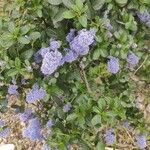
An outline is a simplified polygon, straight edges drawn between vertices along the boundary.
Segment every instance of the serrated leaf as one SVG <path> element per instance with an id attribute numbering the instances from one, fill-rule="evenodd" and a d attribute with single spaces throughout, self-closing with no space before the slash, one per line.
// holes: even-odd
<path id="1" fill-rule="evenodd" d="M 77 114 L 73 113 L 73 114 L 68 115 L 66 119 L 66 121 L 72 121 L 76 119 L 77 118 Z"/>
<path id="2" fill-rule="evenodd" d="M 140 0 L 140 2 L 146 4 L 150 4 L 150 0 Z"/>
<path id="3" fill-rule="evenodd" d="M 30 39 L 29 38 L 24 36 L 23 38 L 23 36 L 18 38 L 18 42 L 22 44 L 29 44 L 30 43 Z"/>
<path id="4" fill-rule="evenodd" d="M 49 3 L 53 5 L 58 5 L 62 3 L 62 0 L 48 0 Z"/>
<path id="5" fill-rule="evenodd" d="M 62 0 L 63 4 L 68 8 L 72 8 L 73 4 L 74 4 L 73 1 L 67 0 Z"/>
<path id="6" fill-rule="evenodd" d="M 12 34 L 15 30 L 15 24 L 13 22 L 9 22 L 8 29 Z"/>
<path id="7" fill-rule="evenodd" d="M 17 56 L 15 59 L 15 64 L 16 68 L 21 68 L 21 62 L 19 58 Z"/>
<path id="8" fill-rule="evenodd" d="M 0 45 L 5 48 L 7 49 L 13 45 L 14 43 L 12 36 L 13 35 L 9 32 L 6 32 L 3 34 L 2 35 L 0 38 Z"/>
<path id="9" fill-rule="evenodd" d="M 36 12 L 39 18 L 40 17 L 41 19 L 42 15 L 42 10 L 40 9 L 39 8 Z"/>
<path id="10" fill-rule="evenodd" d="M 91 121 L 91 122 L 94 126 L 101 123 L 101 116 L 99 115 L 95 115 Z"/>
<path id="11" fill-rule="evenodd" d="M 40 32 L 34 31 L 36 32 L 32 32 L 30 35 L 31 39 L 35 40 L 41 37 L 41 36 Z"/>
<path id="12" fill-rule="evenodd" d="M 115 0 L 116 2 L 117 3 L 121 5 L 122 6 L 126 5 L 128 1 L 129 0 Z"/>
<path id="13" fill-rule="evenodd" d="M 104 98 L 100 98 L 98 102 L 98 106 L 101 110 L 105 108 L 106 104 L 106 102 Z"/>
<path id="14" fill-rule="evenodd" d="M 105 0 L 97 0 L 93 1 L 93 5 L 92 3 L 94 10 L 98 10 L 102 8 L 105 3 Z"/>
<path id="15" fill-rule="evenodd" d="M 98 49 L 94 50 L 92 58 L 94 59 L 92 60 L 98 60 L 101 54 L 101 49 Z"/>
<path id="16" fill-rule="evenodd" d="M 30 27 L 28 25 L 24 25 L 26 26 L 21 27 L 21 34 L 24 35 L 30 30 Z"/>
<path id="17" fill-rule="evenodd" d="M 83 15 L 78 18 L 78 19 L 80 23 L 83 27 L 87 27 L 87 16 L 85 15 Z"/>
<path id="18" fill-rule="evenodd" d="M 70 19 L 75 17 L 75 13 L 71 10 L 68 10 L 63 13 L 63 17 L 67 19 Z"/>
<path id="19" fill-rule="evenodd" d="M 80 9 L 78 10 L 82 10 L 83 6 L 83 4 L 82 0 L 75 0 L 75 2 L 76 6 Z"/>
<path id="20" fill-rule="evenodd" d="M 28 50 L 22 53 L 21 56 L 23 58 L 28 60 L 33 56 L 34 52 L 31 48 L 30 50 Z"/>
<path id="21" fill-rule="evenodd" d="M 12 69 L 8 71 L 7 74 L 7 75 L 12 77 L 18 74 L 18 71 L 16 69 Z"/>
<path id="22" fill-rule="evenodd" d="M 66 11 L 64 10 L 66 9 L 62 8 L 60 9 L 59 9 L 58 13 L 54 16 L 52 20 L 53 20 L 54 24 L 63 20 L 64 18 L 63 13 Z"/>

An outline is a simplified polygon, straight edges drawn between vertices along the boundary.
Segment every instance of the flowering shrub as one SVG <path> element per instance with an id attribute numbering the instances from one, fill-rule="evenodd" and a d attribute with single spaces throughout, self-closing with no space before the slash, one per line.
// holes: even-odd
<path id="1" fill-rule="evenodd" d="M 61 149 L 59 150 L 71 149 L 72 145 L 76 144 L 78 148 L 86 150 L 90 149 L 103 150 L 106 145 L 113 146 L 117 146 L 117 126 L 124 122 L 128 122 L 128 126 L 137 131 L 135 139 L 135 146 L 142 149 L 147 147 L 146 139 L 149 135 L 147 128 L 147 124 L 144 119 L 142 113 L 136 106 L 136 84 L 132 79 L 133 74 L 148 82 L 150 76 L 148 66 L 150 65 L 149 56 L 149 42 L 148 42 L 150 30 L 150 4 L 149 0 L 72 0 L 16 0 L 12 2 L 7 1 L 4 10 L 4 16 L 0 18 L 0 65 L 1 69 L 0 76 L 0 99 L 1 97 L 0 111 L 4 113 L 7 109 L 7 100 L 8 96 L 15 95 L 21 101 L 20 105 L 15 105 L 15 109 L 19 109 L 16 114 L 20 121 L 25 123 L 26 127 L 22 132 L 22 136 L 32 141 L 43 140 L 47 144 L 43 145 L 43 149 Z M 0 126 L 0 136 L 8 135 L 9 128 Z M 38 109 L 32 110 L 33 104 Z M 147 132 L 145 137 L 145 130 Z"/>

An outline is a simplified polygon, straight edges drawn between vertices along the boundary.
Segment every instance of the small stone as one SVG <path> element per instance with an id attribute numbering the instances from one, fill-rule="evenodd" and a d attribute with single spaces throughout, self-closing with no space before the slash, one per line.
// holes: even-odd
<path id="1" fill-rule="evenodd" d="M 0 146 L 0 150 L 15 150 L 15 145 L 13 144 L 1 144 Z"/>
<path id="2" fill-rule="evenodd" d="M 148 104 L 146 108 L 146 109 L 150 114 L 150 104 Z"/>

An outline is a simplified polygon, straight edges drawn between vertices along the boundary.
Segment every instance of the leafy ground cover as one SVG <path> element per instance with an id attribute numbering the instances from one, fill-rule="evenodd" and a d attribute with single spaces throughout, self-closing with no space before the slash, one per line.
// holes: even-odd
<path id="1" fill-rule="evenodd" d="M 6 0 L 3 16 L 0 19 L 0 102 L 1 119 L 0 122 L 0 136 L 3 142 L 7 140 L 18 146 L 13 139 L 14 134 L 18 135 L 18 142 L 21 138 L 20 144 L 27 140 L 27 143 L 17 149 L 32 149 L 34 148 L 46 150 L 53 149 L 68 150 L 66 149 L 102 150 L 108 148 L 129 150 L 136 149 L 149 149 L 149 122 L 150 105 L 149 102 L 149 68 L 150 64 L 149 57 L 150 43 L 149 45 L 150 21 L 150 4 L 149 0 L 89 0 L 18 0 L 12 1 Z M 14 116 L 14 123 L 9 123 Z"/>

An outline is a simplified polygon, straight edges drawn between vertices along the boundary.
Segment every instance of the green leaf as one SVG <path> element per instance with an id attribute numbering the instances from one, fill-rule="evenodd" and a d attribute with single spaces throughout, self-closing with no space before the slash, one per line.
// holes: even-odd
<path id="1" fill-rule="evenodd" d="M 115 0 L 116 2 L 117 3 L 121 6 L 123 6 L 127 4 L 128 0 Z"/>
<path id="2" fill-rule="evenodd" d="M 29 44 L 30 42 L 30 41 L 29 37 L 21 36 L 23 37 L 19 37 L 18 40 L 18 42 L 22 44 Z"/>
<path id="3" fill-rule="evenodd" d="M 105 146 L 104 143 L 100 142 L 98 142 L 98 144 L 96 146 L 96 150 L 105 150 Z"/>
<path id="4" fill-rule="evenodd" d="M 0 20 L 0 30 L 2 30 L 3 22 L 1 17 Z"/>
<path id="5" fill-rule="evenodd" d="M 101 116 L 100 115 L 96 115 L 92 118 L 91 122 L 94 126 L 98 124 L 101 124 Z"/>
<path id="6" fill-rule="evenodd" d="M 137 23 L 135 21 L 133 22 L 134 21 L 125 23 L 125 28 L 133 31 L 137 31 L 137 25 L 136 27 Z"/>
<path id="7" fill-rule="evenodd" d="M 21 55 L 21 57 L 28 60 L 33 56 L 34 52 L 32 49 L 28 49 L 30 50 L 24 51 Z"/>
<path id="8" fill-rule="evenodd" d="M 12 36 L 13 35 L 9 32 L 5 32 L 5 33 L 1 35 L 0 40 L 0 45 L 5 48 L 7 49 L 11 47 L 14 43 Z"/>
<path id="9" fill-rule="evenodd" d="M 82 10 L 83 6 L 83 4 L 82 0 L 76 0 L 75 2 L 76 6 L 80 9 L 78 10 Z"/>
<path id="10" fill-rule="evenodd" d="M 48 0 L 49 3 L 53 5 L 58 5 L 62 3 L 62 0 Z"/>
<path id="11" fill-rule="evenodd" d="M 150 4 L 150 0 L 140 0 L 140 2 L 146 4 Z"/>
<path id="12" fill-rule="evenodd" d="M 21 62 L 19 58 L 17 58 L 19 57 L 15 58 L 15 64 L 16 68 L 19 68 L 17 69 L 21 68 Z"/>
<path id="13" fill-rule="evenodd" d="M 92 60 L 98 60 L 101 54 L 101 49 L 98 49 L 94 50 L 92 58 L 94 59 Z"/>
<path id="14" fill-rule="evenodd" d="M 23 35 L 27 34 L 27 33 L 30 29 L 31 28 L 27 25 L 26 25 L 22 27 L 21 28 L 21 34 Z"/>
<path id="15" fill-rule="evenodd" d="M 52 19 L 54 24 L 56 24 L 58 22 L 62 21 L 64 18 L 63 13 L 67 10 L 63 8 L 60 8 L 58 12 L 53 18 L 54 19 Z"/>
<path id="16" fill-rule="evenodd" d="M 69 115 L 68 115 L 66 119 L 66 121 L 72 121 L 76 119 L 77 118 L 77 114 L 73 113 Z"/>
<path id="17" fill-rule="evenodd" d="M 16 69 L 12 69 L 7 72 L 7 76 L 11 76 L 12 77 L 18 74 L 18 71 Z"/>
<path id="18" fill-rule="evenodd" d="M 78 18 L 78 19 L 80 23 L 83 27 L 87 27 L 87 16 L 85 15 L 83 15 Z"/>
<path id="19" fill-rule="evenodd" d="M 67 19 L 70 19 L 75 17 L 75 13 L 71 10 L 68 10 L 63 13 L 63 17 Z"/>
<path id="20" fill-rule="evenodd" d="M 39 18 L 40 17 L 41 19 L 42 15 L 42 10 L 40 9 L 39 8 L 36 12 Z"/>
<path id="21" fill-rule="evenodd" d="M 34 40 L 35 40 L 41 37 L 41 36 L 40 32 L 34 31 L 36 32 L 32 32 L 30 35 L 31 39 Z"/>
<path id="22" fill-rule="evenodd" d="M 74 4 L 72 1 L 68 0 L 62 0 L 63 4 L 68 8 L 72 8 L 73 4 Z"/>
<path id="23" fill-rule="evenodd" d="M 12 34 L 15 30 L 15 24 L 13 22 L 9 22 L 8 29 Z"/>
<path id="24" fill-rule="evenodd" d="M 98 107 L 102 110 L 105 108 L 106 104 L 106 102 L 104 98 L 100 98 L 98 101 Z"/>
<path id="25" fill-rule="evenodd" d="M 97 0 L 93 1 L 93 5 L 92 3 L 94 10 L 98 10 L 102 8 L 105 3 L 105 0 Z"/>

